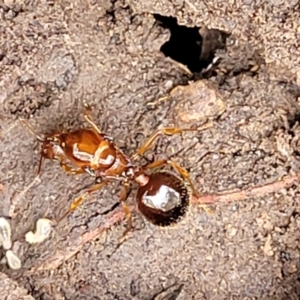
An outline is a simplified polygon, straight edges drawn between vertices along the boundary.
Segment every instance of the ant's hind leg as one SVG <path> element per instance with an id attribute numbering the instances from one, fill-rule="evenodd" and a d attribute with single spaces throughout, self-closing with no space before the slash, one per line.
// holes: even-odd
<path id="1" fill-rule="evenodd" d="M 199 194 L 194 185 L 190 177 L 189 173 L 186 169 L 182 167 L 178 164 L 170 160 L 157 160 L 143 167 L 145 170 L 148 169 L 153 169 L 161 167 L 165 165 L 169 165 L 182 177 L 186 180 L 187 180 L 193 192 L 193 193 L 196 197 L 200 195 Z"/>
<path id="2" fill-rule="evenodd" d="M 89 104 L 85 101 L 84 100 L 83 104 L 85 108 L 84 117 L 87 122 L 91 125 L 93 129 L 96 133 L 101 134 L 101 130 L 91 117 L 92 109 Z"/>

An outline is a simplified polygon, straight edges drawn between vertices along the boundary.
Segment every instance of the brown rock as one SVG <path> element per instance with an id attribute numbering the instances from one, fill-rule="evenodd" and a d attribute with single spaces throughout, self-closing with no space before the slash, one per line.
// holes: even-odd
<path id="1" fill-rule="evenodd" d="M 197 81 L 186 86 L 178 86 L 172 90 L 170 94 L 173 99 L 177 104 L 175 108 L 175 117 L 186 123 L 199 121 L 204 120 L 208 118 L 215 118 L 223 114 L 226 109 L 226 105 L 213 83 L 209 82 L 206 80 L 200 80 L 202 81 Z"/>

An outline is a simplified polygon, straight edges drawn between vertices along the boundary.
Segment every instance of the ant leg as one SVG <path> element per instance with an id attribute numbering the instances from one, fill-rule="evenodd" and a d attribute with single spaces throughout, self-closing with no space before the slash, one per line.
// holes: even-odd
<path id="1" fill-rule="evenodd" d="M 144 166 L 143 169 L 152 169 L 156 168 L 161 167 L 164 165 L 169 165 L 182 177 L 186 180 L 187 180 L 192 190 L 192 193 L 195 197 L 200 198 L 200 194 L 199 193 L 196 189 L 191 179 L 188 171 L 184 168 L 178 164 L 171 160 L 156 160 L 158 161 L 154 161 L 154 162 Z M 200 206 L 209 214 L 213 214 L 213 213 L 206 205 L 202 204 Z"/>
<path id="2" fill-rule="evenodd" d="M 44 156 L 40 155 L 40 158 L 37 172 L 36 177 L 39 177 L 41 172 L 42 165 L 43 161 L 43 157 Z"/>
<path id="3" fill-rule="evenodd" d="M 60 161 L 60 165 L 62 169 L 66 172 L 74 175 L 78 174 L 82 174 L 85 173 L 85 170 L 80 168 L 76 169 L 69 166 L 64 161 Z M 39 176 L 41 172 L 41 168 L 43 160 L 42 154 L 39 162 L 38 170 L 36 176 L 36 177 L 40 177 Z"/>
<path id="4" fill-rule="evenodd" d="M 73 201 L 68 211 L 60 218 L 58 222 L 59 222 L 62 220 L 72 212 L 77 209 L 77 208 L 84 200 L 88 195 L 97 190 L 99 190 L 105 186 L 110 181 L 106 180 L 100 183 L 96 184 L 95 184 L 92 186 L 81 195 L 74 200 Z"/>
<path id="5" fill-rule="evenodd" d="M 152 135 L 143 146 L 139 148 L 133 156 L 132 159 L 137 159 L 147 151 L 152 145 L 157 137 L 162 134 L 165 135 L 171 136 L 176 134 L 180 134 L 184 132 L 199 131 L 200 131 L 204 130 L 213 126 L 212 122 L 207 122 L 207 123 L 199 127 L 194 129 L 190 128 L 184 128 L 168 127 L 160 129 L 153 133 Z"/>
<path id="6" fill-rule="evenodd" d="M 132 215 L 130 210 L 126 204 L 124 203 L 126 200 L 130 192 L 130 185 L 128 182 L 124 182 L 123 185 L 122 190 L 120 194 L 120 199 L 118 200 L 122 203 L 122 207 L 128 221 L 128 226 L 127 228 L 124 232 L 117 245 L 113 251 L 110 255 L 110 256 L 115 253 L 117 249 L 121 246 L 128 236 L 128 234 L 132 229 Z"/>
<path id="7" fill-rule="evenodd" d="M 143 167 L 143 169 L 153 169 L 161 167 L 165 165 L 169 165 L 180 175 L 186 180 L 187 180 L 195 196 L 199 196 L 199 194 L 195 188 L 193 183 L 187 170 L 176 163 L 170 160 L 157 160 Z"/>
<path id="8" fill-rule="evenodd" d="M 126 239 L 127 235 L 132 229 L 132 217 L 131 212 L 127 205 L 126 206 L 125 202 L 129 195 L 131 189 L 129 183 L 125 182 L 123 185 L 122 190 L 120 194 L 120 202 L 122 203 L 122 207 L 125 214 L 128 222 L 128 226 L 124 233 L 123 234 L 122 238 L 120 239 L 120 243 L 121 243 Z"/>
<path id="9" fill-rule="evenodd" d="M 90 124 L 96 133 L 101 134 L 101 130 L 100 129 L 97 125 L 93 120 L 91 116 L 92 109 L 87 102 L 84 101 L 83 104 L 85 108 L 84 117 L 86 121 Z"/>
<path id="10" fill-rule="evenodd" d="M 80 168 L 76 169 L 71 167 L 66 163 L 62 161 L 60 163 L 61 168 L 66 172 L 70 174 L 73 174 L 74 175 L 86 173 L 84 169 Z"/>

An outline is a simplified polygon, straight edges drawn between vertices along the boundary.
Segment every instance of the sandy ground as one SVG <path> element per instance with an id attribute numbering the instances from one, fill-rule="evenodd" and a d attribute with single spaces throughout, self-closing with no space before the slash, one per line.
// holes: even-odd
<path id="1" fill-rule="evenodd" d="M 14 250 L 22 260 L 22 269 L 13 271 L 3 264 L 1 270 L 2 299 L 100 299 L 145 300 L 156 299 L 297 299 L 300 293 L 299 232 L 300 218 L 299 169 L 300 105 L 300 26 L 299 1 L 279 1 L 267 5 L 261 1 L 233 1 L 224 6 L 224 1 L 102 1 L 40 1 L 5 0 L 0 6 L 0 79 L 1 131 L 0 170 L 1 190 L 0 210 L 4 216 L 14 213 L 11 221 Z M 189 170 L 202 197 L 200 201 L 209 203 L 214 215 L 207 215 L 194 198 L 189 215 L 175 227 L 162 229 L 149 224 L 134 210 L 134 229 L 125 243 L 111 256 L 127 224 L 120 208 L 108 215 L 101 214 L 118 202 L 119 185 L 112 185 L 94 194 L 64 222 L 56 226 L 50 238 L 40 245 L 29 245 L 24 238 L 25 233 L 33 229 L 39 217 L 59 218 L 82 187 L 93 182 L 88 175 L 71 176 L 63 172 L 57 163 L 45 161 L 40 182 L 27 190 L 37 171 L 40 144 L 18 121 L 18 117 L 26 118 L 40 136 L 58 127 L 71 128 L 87 126 L 82 117 L 82 99 L 93 105 L 93 116 L 101 128 L 115 139 L 118 146 L 130 156 L 159 126 L 201 123 L 208 119 L 213 122 L 213 127 L 202 132 L 173 137 L 162 137 L 147 155 L 148 159 L 170 156 Z M 220 60 L 208 71 L 199 72 L 211 62 L 213 52 Z M 194 89 L 173 90 L 179 85 L 193 84 Z M 204 26 L 231 34 L 227 36 L 218 32 L 211 33 Z M 135 191 L 127 201 L 133 208 Z M 164 55 L 165 51 L 177 59 L 181 64 Z M 176 24 L 176 19 L 160 17 L 176 17 L 181 27 Z"/>

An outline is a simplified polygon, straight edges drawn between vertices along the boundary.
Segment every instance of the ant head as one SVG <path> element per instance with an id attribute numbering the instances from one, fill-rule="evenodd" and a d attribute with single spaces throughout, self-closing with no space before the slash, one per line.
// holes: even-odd
<path id="1" fill-rule="evenodd" d="M 20 118 L 21 123 L 28 128 L 29 131 L 36 137 L 38 141 L 42 143 L 40 159 L 37 174 L 38 175 L 40 174 L 43 160 L 44 158 L 53 159 L 59 154 L 63 151 L 62 150 L 60 146 L 62 141 L 61 140 L 61 133 L 55 132 L 46 136 L 45 138 L 40 137 L 34 130 L 28 122 L 24 119 Z"/>
<path id="2" fill-rule="evenodd" d="M 185 215 L 189 207 L 190 196 L 184 181 L 169 173 L 163 172 L 160 172 L 149 175 L 149 180 L 147 184 L 139 187 L 137 194 L 137 201 L 139 209 L 146 219 L 155 225 L 166 226 L 179 222 Z"/>
<path id="3" fill-rule="evenodd" d="M 60 150 L 62 148 L 60 147 L 62 142 L 60 136 L 61 138 L 61 134 L 59 133 L 54 133 L 50 135 L 47 135 L 45 139 L 43 141 L 41 149 L 41 155 L 45 158 L 50 159 L 54 159 L 54 158 Z"/>

